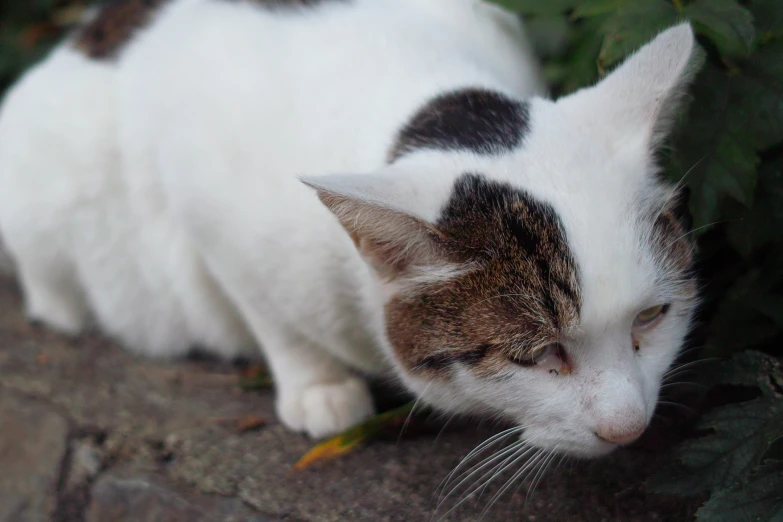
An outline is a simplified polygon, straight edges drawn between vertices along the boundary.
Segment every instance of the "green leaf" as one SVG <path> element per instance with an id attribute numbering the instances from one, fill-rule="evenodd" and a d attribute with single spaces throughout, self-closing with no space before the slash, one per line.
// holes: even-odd
<path id="1" fill-rule="evenodd" d="M 532 18 L 526 22 L 526 31 L 528 36 L 532 42 L 536 55 L 544 59 L 551 57 L 560 56 L 567 50 L 570 28 L 565 17 L 561 15 L 555 15 L 553 16 L 543 16 Z"/>
<path id="2" fill-rule="evenodd" d="M 610 67 L 632 52 L 639 48 L 662 30 L 675 24 L 678 20 L 680 15 L 672 4 L 664 0 L 635 0 L 622 3 L 611 17 L 607 20 L 602 29 L 605 39 L 598 58 L 599 66 L 604 70 Z"/>
<path id="3" fill-rule="evenodd" d="M 759 39 L 763 41 L 783 37 L 783 10 L 781 7 L 780 0 L 753 0 L 750 4 L 750 8 L 754 18 Z"/>
<path id="4" fill-rule="evenodd" d="M 687 180 L 692 190 L 691 210 L 694 218 L 694 226 L 701 227 L 725 218 L 725 199 L 729 197 L 747 207 L 752 206 L 756 187 L 759 145 L 767 142 L 770 138 L 759 129 L 775 130 L 766 124 L 767 118 L 763 107 L 775 108 L 775 102 L 768 99 L 769 93 L 750 89 L 748 80 L 726 72 L 709 63 L 698 76 L 691 90 L 692 97 L 698 101 L 692 104 L 686 124 L 677 129 L 671 141 L 676 150 L 670 166 L 681 176 L 689 172 Z"/>
<path id="5" fill-rule="evenodd" d="M 490 1 L 507 9 L 527 15 L 555 15 L 564 13 L 572 9 L 580 3 L 580 0 L 490 0 Z"/>
<path id="6" fill-rule="evenodd" d="M 762 398 L 749 402 L 729 405 L 705 415 L 699 427 L 713 430 L 714 434 L 683 443 L 677 451 L 677 456 L 683 467 L 661 473 L 653 481 L 653 488 L 662 493 L 685 495 L 706 491 L 712 491 L 727 487 L 747 477 L 759 463 L 773 442 L 783 436 L 783 401 Z"/>
<path id="7" fill-rule="evenodd" d="M 602 15 L 612 13 L 630 0 L 583 0 L 574 10 L 572 16 L 574 18 L 587 18 L 598 15 Z"/>
<path id="8" fill-rule="evenodd" d="M 599 72 L 596 61 L 602 45 L 603 39 L 600 33 L 600 29 L 606 20 L 606 16 L 596 16 L 581 22 L 573 30 L 568 43 L 567 51 L 560 62 L 550 62 L 546 67 L 547 79 L 554 84 L 554 91 L 561 95 L 570 93 L 580 88 L 593 83 L 598 78 Z"/>
<path id="9" fill-rule="evenodd" d="M 752 13 L 733 0 L 695 0 L 684 7 L 682 14 L 691 21 L 696 32 L 709 38 L 724 56 L 737 58 L 746 58 L 750 53 L 755 36 Z"/>
<path id="10" fill-rule="evenodd" d="M 717 382 L 737 385 L 757 387 L 765 396 L 783 400 L 783 396 L 774 387 L 776 381 L 783 377 L 783 367 L 778 359 L 757 351 L 746 351 L 734 355 L 730 361 L 723 362 L 716 370 L 713 375 Z"/>
<path id="11" fill-rule="evenodd" d="M 754 347 L 779 334 L 780 326 L 775 322 L 780 320 L 780 311 L 771 308 L 775 295 L 773 289 L 783 284 L 783 265 L 779 263 L 780 255 L 773 251 L 760 263 L 756 262 L 757 266 L 739 276 L 723 294 L 719 306 L 710 323 L 708 342 L 711 348 L 712 355 L 722 356 L 738 350 Z"/>
<path id="12" fill-rule="evenodd" d="M 780 232 L 783 228 L 783 207 L 780 203 L 783 199 L 783 157 L 774 160 L 768 161 L 759 168 L 758 175 L 758 184 L 755 192 L 753 208 L 747 209 L 743 208 L 732 210 L 729 214 L 731 219 L 727 227 L 727 239 L 736 250 L 749 260 L 754 256 L 759 248 L 781 240 Z"/>
<path id="13" fill-rule="evenodd" d="M 769 460 L 757 468 L 745 484 L 737 484 L 718 492 L 706 503 L 699 510 L 696 514 L 697 520 L 703 522 L 783 522 L 783 461 L 775 461 Z"/>
<path id="14" fill-rule="evenodd" d="M 783 438 L 783 394 L 781 388 L 783 373 L 779 359 L 757 352 L 745 352 L 718 366 L 711 374 L 716 382 L 755 387 L 761 390 L 762 396 L 756 400 L 724 406 L 705 415 L 700 424 L 701 429 L 710 431 L 709 435 L 683 443 L 678 450 L 676 455 L 681 464 L 663 471 L 652 480 L 651 487 L 660 492 L 686 495 L 704 491 L 721 491 L 745 480 L 763 459 L 773 444 Z"/>
<path id="15" fill-rule="evenodd" d="M 347 454 L 369 439 L 379 436 L 382 432 L 392 427 L 403 427 L 406 421 L 412 414 L 415 403 L 411 402 L 400 407 L 380 414 L 370 418 L 364 422 L 347 430 L 335 437 L 325 441 L 315 446 L 303 456 L 299 460 L 293 467 L 293 471 L 301 470 L 309 467 L 318 462 L 335 458 Z"/>

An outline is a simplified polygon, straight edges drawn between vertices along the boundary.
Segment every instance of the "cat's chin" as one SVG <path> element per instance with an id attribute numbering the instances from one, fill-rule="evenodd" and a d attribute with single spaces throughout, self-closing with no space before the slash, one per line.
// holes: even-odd
<path id="1" fill-rule="evenodd" d="M 550 437 L 537 433 L 537 429 L 528 429 L 521 438 L 533 447 L 546 451 L 584 459 L 588 459 L 599 458 L 608 455 L 617 449 L 619 445 L 603 441 L 591 434 L 587 434 L 583 437 L 575 437 L 571 438 L 559 437 Z"/>

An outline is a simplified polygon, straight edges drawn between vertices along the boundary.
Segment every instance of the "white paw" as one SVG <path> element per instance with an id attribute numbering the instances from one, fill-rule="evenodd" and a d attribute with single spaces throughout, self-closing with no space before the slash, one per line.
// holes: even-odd
<path id="1" fill-rule="evenodd" d="M 363 380 L 351 377 L 341 382 L 325 384 L 315 384 L 304 388 L 281 390 L 277 402 L 278 416 L 287 427 L 295 431 L 304 432 L 316 439 L 339 433 L 375 414 L 372 399 L 367 386 Z"/>
<path id="2" fill-rule="evenodd" d="M 44 301 L 38 300 L 34 305 L 28 305 L 26 313 L 29 320 L 34 322 L 39 321 L 45 324 L 52 329 L 68 335 L 75 335 L 79 333 L 84 329 L 85 315 L 81 307 L 67 303 L 52 301 Z"/>

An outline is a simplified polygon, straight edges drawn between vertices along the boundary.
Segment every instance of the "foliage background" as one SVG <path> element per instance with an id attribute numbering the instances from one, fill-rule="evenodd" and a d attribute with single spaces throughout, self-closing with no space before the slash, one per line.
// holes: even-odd
<path id="1" fill-rule="evenodd" d="M 783 1 L 774 0 L 492 0 L 524 15 L 555 97 L 591 83 L 660 30 L 684 19 L 690 20 L 708 57 L 692 88 L 690 109 L 684 111 L 663 160 L 668 178 L 691 188 L 690 206 L 700 249 L 699 273 L 703 283 L 703 308 L 692 339 L 691 359 L 725 358 L 729 360 L 701 373 L 709 385 L 729 383 L 757 391 L 749 394 L 734 387 L 728 393 L 707 395 L 706 406 L 742 398 L 751 400 L 711 410 L 701 419 L 695 439 L 683 443 L 677 451 L 674 465 L 651 485 L 660 490 L 684 494 L 708 491 L 713 494 L 697 516 L 704 520 L 783 520 L 783 392 L 783 372 L 780 365 L 783 342 Z M 77 20 L 88 0 L 5 0 L 0 6 L 0 92 L 50 48 Z"/>

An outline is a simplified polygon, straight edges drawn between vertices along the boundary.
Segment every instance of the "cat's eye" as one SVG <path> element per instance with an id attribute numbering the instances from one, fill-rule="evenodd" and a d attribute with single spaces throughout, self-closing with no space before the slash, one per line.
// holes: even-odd
<path id="1" fill-rule="evenodd" d="M 514 356 L 510 356 L 509 360 L 514 363 L 523 366 L 527 366 L 550 365 L 559 367 L 566 358 L 566 353 L 564 347 L 559 343 L 551 343 L 535 349 L 531 352 L 523 355 Z"/>
<path id="2" fill-rule="evenodd" d="M 650 325 L 660 318 L 665 315 L 669 308 L 668 304 L 663 305 L 658 305 L 644 310 L 637 315 L 634 321 L 634 326 L 639 327 L 645 327 Z"/>

